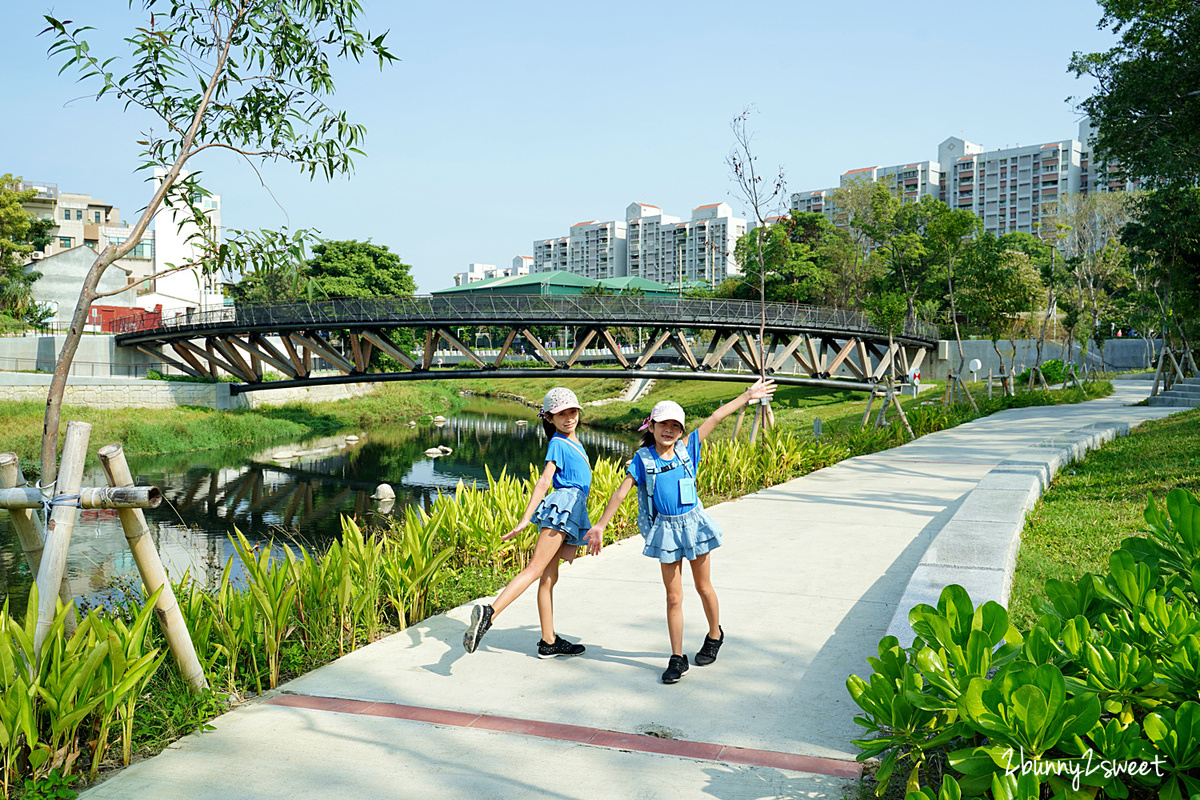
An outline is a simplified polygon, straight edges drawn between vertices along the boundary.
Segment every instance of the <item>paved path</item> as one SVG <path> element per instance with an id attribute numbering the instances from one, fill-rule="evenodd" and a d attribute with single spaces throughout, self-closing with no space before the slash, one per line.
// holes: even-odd
<path id="1" fill-rule="evenodd" d="M 840 797 L 849 776 L 856 775 L 854 707 L 843 687 L 848 674 L 864 670 L 928 544 L 982 477 L 1005 457 L 1046 439 L 1097 422 L 1138 423 L 1176 410 L 1126 406 L 1144 396 L 1149 387 L 1128 381 L 1109 398 L 1080 405 L 1006 411 L 874 456 L 859 457 L 711 510 L 726 531 L 725 545 L 713 555 L 713 569 L 727 641 L 715 665 L 693 668 L 678 685 L 658 683 L 668 653 L 660 572 L 641 552 L 636 537 L 563 569 L 555 615 L 561 633 L 588 646 L 585 657 L 544 661 L 532 656 L 538 633 L 534 591 L 528 592 L 500 617 L 476 654 L 465 655 L 460 643 L 470 607 L 455 608 L 284 685 L 283 694 L 221 716 L 214 731 L 186 738 L 162 755 L 136 765 L 81 796 L 99 798 L 435 797 L 686 798 Z M 685 652 L 694 653 L 705 634 L 699 600 L 691 590 L 685 598 Z"/>

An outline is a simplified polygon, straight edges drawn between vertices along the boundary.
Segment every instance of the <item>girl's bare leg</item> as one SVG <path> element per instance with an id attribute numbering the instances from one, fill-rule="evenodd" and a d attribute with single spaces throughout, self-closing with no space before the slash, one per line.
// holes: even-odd
<path id="1" fill-rule="evenodd" d="M 565 538 L 564 532 L 542 527 L 533 553 L 527 566 L 507 584 L 492 604 L 493 618 L 497 616 L 529 587 L 534 581 L 538 580 L 552 560 L 556 560 Z"/>
<path id="2" fill-rule="evenodd" d="M 537 594 L 537 603 L 542 636 L 542 641 L 552 645 L 556 637 L 553 621 L 553 589 L 559 577 L 559 561 L 572 561 L 577 550 L 577 546 L 564 542 L 556 555 L 545 568 L 540 577 Z"/>
<path id="3" fill-rule="evenodd" d="M 673 655 L 682 655 L 683 623 L 683 597 L 681 560 L 671 563 L 660 563 L 663 580 L 666 591 L 667 605 L 667 618 L 669 637 Z"/>
<path id="4" fill-rule="evenodd" d="M 717 596 L 710 579 L 710 566 L 709 553 L 705 553 L 690 562 L 693 579 L 696 590 L 700 596 L 709 627 L 708 636 L 713 639 L 720 639 L 720 631 L 719 606 Z"/>

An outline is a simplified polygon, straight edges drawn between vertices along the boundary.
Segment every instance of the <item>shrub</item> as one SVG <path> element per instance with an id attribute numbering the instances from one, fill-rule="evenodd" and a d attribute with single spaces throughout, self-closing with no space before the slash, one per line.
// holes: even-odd
<path id="1" fill-rule="evenodd" d="M 881 640 L 869 680 L 852 674 L 846 687 L 863 713 L 854 720 L 873 735 L 855 742 L 864 750 L 858 759 L 881 755 L 877 793 L 882 795 L 899 769 L 907 792 L 924 797 L 1014 797 L 1191 798 L 1200 793 L 1200 621 L 1200 500 L 1183 488 L 1168 493 L 1164 511 L 1151 499 L 1145 513 L 1150 536 L 1127 538 L 1109 560 L 1109 571 L 1101 577 L 1086 573 L 1076 584 L 1048 580 L 1038 622 L 1024 635 L 1010 625 L 1006 609 L 992 601 L 975 608 L 963 587 L 952 585 L 943 590 L 937 606 L 919 605 L 908 614 L 916 639 L 905 649 L 894 636 Z M 942 776 L 943 764 L 958 774 Z"/>

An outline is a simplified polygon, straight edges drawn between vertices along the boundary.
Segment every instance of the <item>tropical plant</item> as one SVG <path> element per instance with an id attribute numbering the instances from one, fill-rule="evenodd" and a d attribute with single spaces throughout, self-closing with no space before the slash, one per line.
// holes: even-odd
<path id="1" fill-rule="evenodd" d="M 1151 497 L 1145 514 L 1150 536 L 1127 538 L 1110 559 L 1106 575 L 1086 575 L 1075 584 L 1048 580 L 1040 619 L 1025 635 L 1010 626 L 1006 611 L 993 601 L 974 608 L 964 589 L 952 585 L 943 590 L 937 608 L 919 604 L 908 615 L 916 638 L 906 649 L 892 636 L 881 641 L 868 679 L 851 675 L 846 686 L 863 713 L 855 720 L 871 734 L 856 742 L 862 749 L 860 759 L 881 755 L 877 793 L 885 792 L 898 766 L 909 768 L 905 792 L 928 798 L 946 796 L 1012 797 L 1191 798 L 1200 793 L 1200 631 L 1200 500 L 1184 489 L 1169 491 L 1164 510 Z M 947 764 L 958 775 L 943 777 L 932 765 Z"/>

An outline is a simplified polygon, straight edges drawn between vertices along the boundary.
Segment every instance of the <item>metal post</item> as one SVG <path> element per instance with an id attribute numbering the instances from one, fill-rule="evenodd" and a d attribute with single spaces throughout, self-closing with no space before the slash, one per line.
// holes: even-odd
<path id="1" fill-rule="evenodd" d="M 161 589 L 155 608 L 159 624 L 181 674 L 194 690 L 206 689 L 208 685 L 173 590 L 153 541 L 150 536 L 143 511 L 139 508 L 117 509 L 127 540 L 148 595 Z M 111 487 L 128 487 L 134 484 L 121 444 L 110 444 L 100 449 L 99 457 Z"/>

